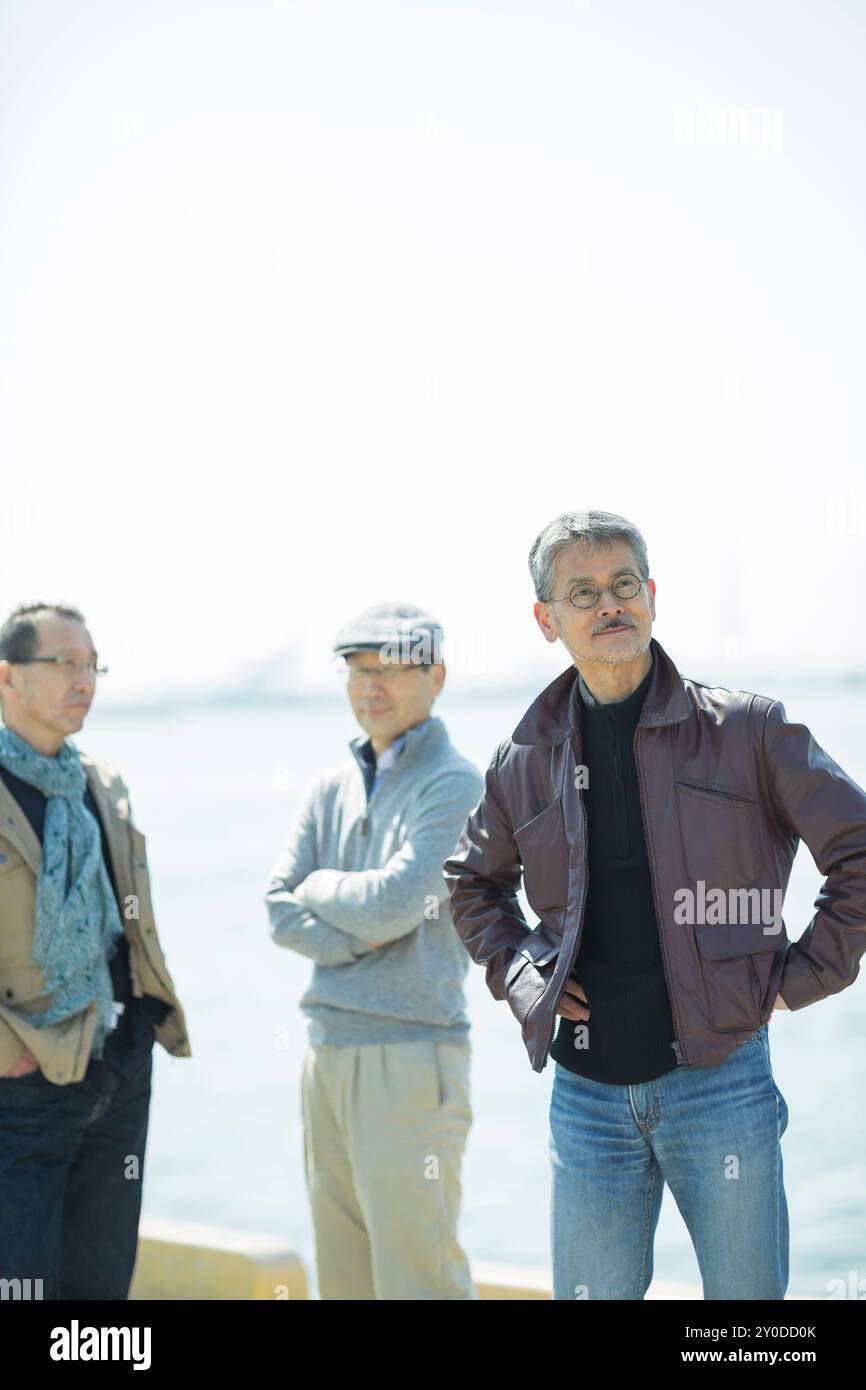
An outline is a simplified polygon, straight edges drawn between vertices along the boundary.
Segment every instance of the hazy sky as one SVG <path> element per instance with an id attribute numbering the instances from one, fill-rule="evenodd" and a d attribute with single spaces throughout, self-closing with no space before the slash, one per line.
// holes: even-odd
<path id="1" fill-rule="evenodd" d="M 336 631 L 355 611 L 389 596 L 423 604 L 441 616 L 452 683 L 544 684 L 569 662 L 563 647 L 545 644 L 532 619 L 527 554 L 537 531 L 561 510 L 594 506 L 626 514 L 644 531 L 658 591 L 655 634 L 688 676 L 726 681 L 731 671 L 866 668 L 862 606 L 866 517 L 863 397 L 866 120 L 866 7 L 824 0 L 579 0 L 575 3 L 352 3 L 6 0 L 0 11 L 0 572 L 3 610 L 38 597 L 80 605 L 110 670 L 104 698 L 246 682 L 284 654 L 279 680 L 334 688 L 329 651 Z"/>

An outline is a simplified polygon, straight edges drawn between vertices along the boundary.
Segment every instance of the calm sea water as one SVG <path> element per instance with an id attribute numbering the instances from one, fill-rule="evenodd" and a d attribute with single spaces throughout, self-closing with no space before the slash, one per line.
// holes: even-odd
<path id="1" fill-rule="evenodd" d="M 312 966 L 271 942 L 262 894 L 299 795 L 318 772 L 348 758 L 347 742 L 358 731 L 347 704 L 315 701 L 128 714 L 95 710 L 77 744 L 120 768 L 130 787 L 134 817 L 146 834 L 160 936 L 187 1016 L 194 1057 L 180 1060 L 155 1047 L 154 1093 L 144 1187 L 144 1213 L 283 1235 L 297 1246 L 315 1288 L 312 1235 L 303 1175 L 298 1081 L 307 1028 L 297 1006 Z M 777 1012 L 769 1026 L 774 1072 L 791 1114 L 782 1145 L 791 1223 L 791 1292 L 826 1297 L 828 1280 L 866 1278 L 866 1031 L 863 988 L 857 983 L 840 995 L 795 1014 Z M 470 1257 L 544 1266 L 549 1263 L 547 1114 L 554 1064 L 533 1073 L 511 1010 L 488 995 L 481 967 L 471 964 L 466 984 L 473 1043 L 472 1086 L 474 1122 L 465 1156 L 461 1237 Z M 866 786 L 866 750 L 862 698 L 850 690 L 820 691 L 789 686 L 771 691 L 861 785 Z M 436 706 L 455 744 L 483 770 L 499 740 L 510 732 L 534 695 L 531 691 L 505 698 L 443 698 Z M 655 1277 L 700 1285 L 698 1267 L 684 1223 L 666 1188 L 655 1246 Z M 793 940 L 808 926 L 821 879 L 807 849 L 801 845 L 785 904 L 785 921 Z"/>

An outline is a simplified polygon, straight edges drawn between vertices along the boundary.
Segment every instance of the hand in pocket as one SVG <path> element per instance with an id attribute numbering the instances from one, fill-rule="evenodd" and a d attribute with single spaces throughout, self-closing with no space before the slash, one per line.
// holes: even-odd
<path id="1" fill-rule="evenodd" d="M 582 1021 L 589 1018 L 590 1014 L 585 993 L 578 981 L 570 977 L 565 985 L 563 993 L 557 1005 L 556 1013 L 575 1021 Z"/>

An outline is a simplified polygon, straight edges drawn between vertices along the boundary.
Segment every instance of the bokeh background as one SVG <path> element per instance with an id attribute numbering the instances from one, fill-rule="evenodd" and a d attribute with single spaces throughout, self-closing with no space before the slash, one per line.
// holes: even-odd
<path id="1" fill-rule="evenodd" d="M 0 586 L 4 609 L 39 598 L 81 606 L 109 672 L 79 744 L 122 768 L 148 839 L 160 931 L 189 1019 L 195 1058 L 180 1062 L 158 1049 L 144 1210 L 288 1234 L 311 1262 L 297 1101 L 307 963 L 270 943 L 261 893 L 300 793 L 357 732 L 329 650 L 336 630 L 358 609 L 391 596 L 430 607 L 445 625 L 448 683 L 439 708 L 455 742 L 480 765 L 569 658 L 535 627 L 526 555 L 539 529 L 561 510 L 594 506 L 625 514 L 645 532 L 657 593 L 656 635 L 686 675 L 779 697 L 853 777 L 866 784 L 866 645 L 859 615 L 866 522 L 862 388 L 866 17 L 855 0 L 575 0 L 570 3 L 192 0 L 7 0 L 0 11 Z M 783 1145 L 792 1222 L 791 1291 L 827 1296 L 829 1281 L 866 1277 L 862 988 L 770 1023 L 775 1071 L 792 1115 Z M 476 1118 L 466 1159 L 463 1237 L 473 1257 L 547 1263 L 546 1109 L 552 1068 L 533 1074 L 510 1013 L 490 998 L 474 965 L 468 974 Z M 656 1246 L 656 1276 L 698 1282 L 689 1240 L 668 1192 Z M 807 926 L 821 879 L 804 845 L 784 909 L 791 937 Z"/>

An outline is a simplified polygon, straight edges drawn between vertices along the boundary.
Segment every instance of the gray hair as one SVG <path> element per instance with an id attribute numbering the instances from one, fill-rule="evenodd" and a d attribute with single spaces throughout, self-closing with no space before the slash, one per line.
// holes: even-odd
<path id="1" fill-rule="evenodd" d="M 551 596 L 556 559 L 561 550 L 578 541 L 585 542 L 593 551 L 598 545 L 624 541 L 631 546 L 636 559 L 640 576 L 645 581 L 650 579 L 646 543 L 640 531 L 626 519 L 616 514 L 596 510 L 563 513 L 546 525 L 536 538 L 529 555 L 529 565 L 537 600 L 547 602 Z"/>

